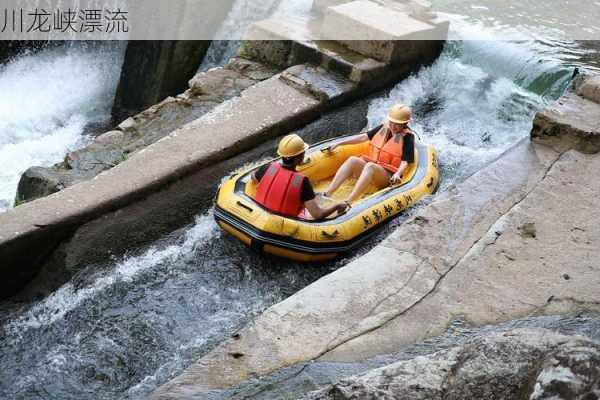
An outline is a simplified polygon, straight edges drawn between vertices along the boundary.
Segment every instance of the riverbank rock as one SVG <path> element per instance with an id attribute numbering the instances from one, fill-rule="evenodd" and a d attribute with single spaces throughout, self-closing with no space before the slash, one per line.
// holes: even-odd
<path id="1" fill-rule="evenodd" d="M 50 195 L 59 191 L 65 187 L 65 177 L 58 172 L 55 168 L 31 167 L 24 172 L 19 181 L 15 203 L 17 206 L 25 202 Z"/>
<path id="2" fill-rule="evenodd" d="M 591 76 L 583 77 L 577 80 L 575 84 L 577 94 L 584 98 L 592 101 L 596 103 L 600 104 L 600 75 Z"/>
<path id="3" fill-rule="evenodd" d="M 585 153 L 595 153 L 600 152 L 600 75 L 593 75 L 589 76 L 580 76 L 576 78 L 573 87 L 555 103 L 544 110 L 536 114 L 531 134 L 532 140 L 552 147 L 558 151 L 562 152 L 568 149 L 575 149 Z"/>
<path id="4" fill-rule="evenodd" d="M 600 344 L 579 336 L 565 336 L 541 329 L 537 330 L 517 330 L 510 332 L 500 333 L 477 339 L 464 345 L 430 355 L 399 362 L 373 370 L 365 374 L 343 379 L 335 384 L 307 395 L 305 400 L 332 400 L 405 399 L 422 400 L 481 399 L 515 400 L 568 399 L 598 399 L 600 395 Z"/>

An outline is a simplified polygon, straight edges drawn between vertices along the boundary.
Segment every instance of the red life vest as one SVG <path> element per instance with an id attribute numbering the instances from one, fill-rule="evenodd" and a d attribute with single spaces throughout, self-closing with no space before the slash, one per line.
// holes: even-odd
<path id="1" fill-rule="evenodd" d="M 386 130 L 381 129 L 371 140 L 367 154 L 362 156 L 365 161 L 377 163 L 390 172 L 395 173 L 398 169 L 402 161 L 403 149 L 403 145 L 404 141 L 402 135 L 398 134 L 393 135 L 388 139 Z M 412 132 L 407 133 L 412 135 Z"/>
<path id="2" fill-rule="evenodd" d="M 281 164 L 277 163 L 272 163 L 268 168 L 265 174 L 261 179 L 257 188 L 257 192 L 255 200 L 264 207 L 274 212 L 284 215 L 297 217 L 305 207 L 301 198 L 302 187 L 304 176 L 294 171 L 283 168 Z"/>

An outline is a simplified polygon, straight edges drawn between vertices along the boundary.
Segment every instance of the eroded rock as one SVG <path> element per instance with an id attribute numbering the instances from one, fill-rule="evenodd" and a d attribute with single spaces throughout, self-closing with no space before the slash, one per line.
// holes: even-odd
<path id="1" fill-rule="evenodd" d="M 196 75 L 189 83 L 190 90 L 193 95 L 220 95 L 224 97 L 231 97 L 237 94 L 242 90 L 247 88 L 257 82 L 242 75 L 236 71 L 228 69 L 216 69 L 209 72 L 202 72 Z"/>
<path id="2" fill-rule="evenodd" d="M 424 399 L 533 399 L 597 399 L 600 392 L 600 344 L 579 336 L 565 336 L 541 329 L 533 330 L 517 330 L 505 333 L 498 333 L 476 339 L 462 346 L 456 347 L 427 356 L 420 356 L 407 361 L 402 361 L 374 370 L 362 375 L 347 378 L 306 396 L 307 400 Z"/>
<path id="3" fill-rule="evenodd" d="M 600 76 L 583 76 L 576 79 L 574 86 L 554 104 L 536 114 L 531 134 L 532 140 L 552 147 L 558 151 L 563 152 L 570 149 L 574 149 L 586 153 L 595 153 L 600 152 L 600 108 L 598 83 Z"/>
<path id="4" fill-rule="evenodd" d="M 600 104 L 600 75 L 590 76 L 581 78 L 576 84 L 576 93 L 580 96 L 584 98 Z"/>

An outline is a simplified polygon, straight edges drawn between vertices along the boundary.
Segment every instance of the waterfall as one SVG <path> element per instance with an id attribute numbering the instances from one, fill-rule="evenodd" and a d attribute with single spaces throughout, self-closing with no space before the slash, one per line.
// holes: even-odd
<path id="1" fill-rule="evenodd" d="M 32 165 L 49 166 L 62 160 L 68 151 L 84 146 L 90 139 L 84 135 L 86 126 L 108 121 L 124 55 L 123 42 L 109 45 L 89 46 L 75 43 L 71 46 L 55 47 L 24 55 L 0 67 L 0 163 L 3 167 L 0 173 L 0 212 L 12 205 L 20 175 Z"/>

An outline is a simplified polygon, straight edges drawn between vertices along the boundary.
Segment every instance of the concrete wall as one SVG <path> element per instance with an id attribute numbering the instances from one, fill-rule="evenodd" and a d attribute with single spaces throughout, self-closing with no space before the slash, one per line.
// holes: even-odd
<path id="1" fill-rule="evenodd" d="M 129 41 L 127 48 L 120 80 L 114 102 L 112 114 L 115 121 L 119 121 L 144 109 L 159 102 L 169 96 L 183 92 L 187 87 L 187 83 L 196 73 L 210 44 L 210 41 Z"/>

